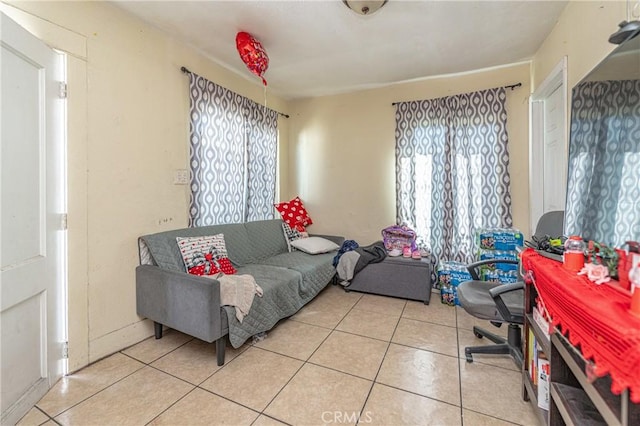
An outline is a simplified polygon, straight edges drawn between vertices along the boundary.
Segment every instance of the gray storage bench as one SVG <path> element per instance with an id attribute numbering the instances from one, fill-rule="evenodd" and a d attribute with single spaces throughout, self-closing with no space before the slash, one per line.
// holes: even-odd
<path id="1" fill-rule="evenodd" d="M 349 285 L 345 287 L 345 291 L 355 291 L 402 298 L 422 301 L 426 304 L 429 304 L 431 293 L 431 265 L 429 256 L 420 260 L 409 258 L 387 256 L 382 262 L 369 264 L 358 273 L 354 277 Z"/>

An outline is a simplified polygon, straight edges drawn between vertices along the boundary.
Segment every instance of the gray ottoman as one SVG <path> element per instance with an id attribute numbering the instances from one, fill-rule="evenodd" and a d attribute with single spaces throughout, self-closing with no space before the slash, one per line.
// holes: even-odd
<path id="1" fill-rule="evenodd" d="M 355 291 L 422 301 L 426 304 L 429 304 L 431 294 L 430 277 L 430 261 L 428 257 L 420 260 L 408 258 L 387 256 L 382 262 L 369 264 L 354 277 L 349 286 L 345 287 L 345 291 Z"/>

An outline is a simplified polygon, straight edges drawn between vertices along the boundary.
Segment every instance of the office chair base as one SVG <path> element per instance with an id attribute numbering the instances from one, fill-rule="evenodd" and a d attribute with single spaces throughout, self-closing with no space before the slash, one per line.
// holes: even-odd
<path id="1" fill-rule="evenodd" d="M 508 333 L 508 338 L 506 339 L 481 328 L 474 326 L 472 331 L 477 338 L 485 337 L 497 344 L 494 345 L 466 347 L 465 352 L 466 361 L 470 363 L 473 362 L 473 353 L 484 354 L 506 354 L 511 355 L 519 368 L 523 365 L 523 356 L 521 350 L 521 341 L 520 326 L 510 323 Z"/>

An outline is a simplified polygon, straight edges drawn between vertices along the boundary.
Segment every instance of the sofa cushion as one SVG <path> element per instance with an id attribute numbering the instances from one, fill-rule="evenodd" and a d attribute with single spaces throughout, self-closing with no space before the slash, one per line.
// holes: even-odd
<path id="1" fill-rule="evenodd" d="M 282 220 L 276 219 L 274 220 L 268 220 L 249 222 L 244 224 L 248 238 L 251 244 L 251 252 L 253 260 L 251 263 L 259 263 L 259 261 L 288 251 L 287 243 L 282 230 Z"/>
<path id="2" fill-rule="evenodd" d="M 335 273 L 335 269 L 332 265 L 332 259 L 336 253 L 328 253 L 315 255 L 311 255 L 298 251 L 293 251 L 295 252 L 280 254 L 262 261 L 263 264 L 281 267 L 293 270 L 302 274 L 303 281 L 300 288 L 301 292 L 306 293 L 309 288 L 316 288 L 321 285 L 324 287 L 331 279 Z"/>
<path id="3" fill-rule="evenodd" d="M 176 242 L 176 237 L 190 237 L 223 234 L 225 239 L 228 255 L 230 259 L 237 267 L 248 263 L 252 263 L 255 259 L 252 253 L 252 245 L 246 230 L 244 224 L 225 224 L 217 225 L 182 229 L 167 231 L 140 237 L 148 249 L 154 263 L 163 269 L 178 271 L 184 271 L 184 263 L 180 251 Z"/>

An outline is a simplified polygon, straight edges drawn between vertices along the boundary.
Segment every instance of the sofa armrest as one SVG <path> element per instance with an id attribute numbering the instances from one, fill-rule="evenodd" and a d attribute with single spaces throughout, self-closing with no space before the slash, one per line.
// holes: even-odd
<path id="1" fill-rule="evenodd" d="M 196 276 L 181 272 L 165 270 L 153 265 L 141 265 L 136 268 L 136 306 L 138 315 L 148 318 L 158 323 L 208 342 L 212 342 L 226 334 L 227 324 L 222 324 L 220 297 L 220 283 L 216 280 Z"/>
<path id="2" fill-rule="evenodd" d="M 342 245 L 342 244 L 345 240 L 345 238 L 341 236 L 326 235 L 318 234 L 309 234 L 309 236 L 319 237 L 324 238 L 333 242 L 340 246 Z"/>

